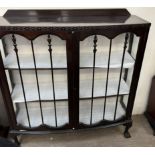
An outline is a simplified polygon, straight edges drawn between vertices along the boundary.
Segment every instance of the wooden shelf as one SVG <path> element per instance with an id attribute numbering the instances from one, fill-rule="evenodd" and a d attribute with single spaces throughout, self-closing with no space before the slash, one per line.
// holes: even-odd
<path id="1" fill-rule="evenodd" d="M 51 67 L 49 54 L 37 54 L 36 57 L 36 65 L 37 69 L 50 69 Z M 53 54 L 53 68 L 56 69 L 65 69 L 67 68 L 67 64 L 66 59 L 67 59 L 65 54 Z M 24 54 L 19 56 L 20 65 L 21 69 L 34 69 L 34 63 L 33 58 L 31 54 Z M 80 68 L 92 68 L 93 60 L 93 54 L 86 53 L 82 53 L 80 56 Z M 6 69 L 18 69 L 18 67 L 15 53 L 14 52 L 10 54 L 9 54 L 4 61 L 4 65 Z M 108 54 L 106 54 L 99 52 L 101 53 L 96 54 L 96 63 L 95 67 L 100 68 L 107 68 L 108 60 Z M 111 55 L 110 68 L 119 68 L 121 67 L 122 53 L 123 52 L 116 52 Z M 124 62 L 123 68 L 129 68 L 133 67 L 134 63 L 134 59 L 130 56 L 128 52 L 126 52 Z"/>
<path id="2" fill-rule="evenodd" d="M 56 126 L 55 121 L 55 117 L 54 106 L 53 102 L 45 102 L 42 104 L 42 108 L 43 114 L 44 124 L 55 127 Z M 36 127 L 42 124 L 41 115 L 40 110 L 39 103 L 35 102 L 28 104 L 28 110 L 30 117 L 30 121 L 31 127 Z M 57 120 L 57 125 L 60 126 L 65 125 L 63 124 L 69 123 L 68 108 L 68 103 L 63 101 L 64 102 L 59 102 L 59 104 L 56 104 Z M 18 104 L 19 108 L 19 110 L 17 114 L 17 121 L 18 123 L 27 127 L 29 126 L 27 118 L 27 116 L 24 104 Z"/>
<path id="3" fill-rule="evenodd" d="M 38 68 L 42 69 L 46 68 L 50 69 L 51 67 L 50 58 L 49 54 L 38 54 L 35 56 L 36 62 L 36 68 Z M 35 67 L 34 68 L 34 63 L 33 56 L 30 54 L 24 54 L 19 56 L 20 65 L 21 69 L 34 69 Z M 67 68 L 67 64 L 66 55 L 64 54 L 53 54 L 53 68 L 57 68 L 55 69 L 62 68 Z M 4 64 L 5 68 L 10 69 L 18 69 L 18 67 L 15 53 L 14 52 L 10 54 L 9 54 L 4 61 Z"/>
<path id="4" fill-rule="evenodd" d="M 39 99 L 38 95 L 37 84 L 25 84 L 24 87 L 25 91 L 26 99 L 28 102 L 33 101 L 38 101 Z M 64 100 L 68 99 L 67 83 L 64 83 L 60 82 L 55 84 L 55 99 L 58 100 Z M 40 90 L 40 94 L 41 100 L 53 100 L 53 93 L 52 84 L 49 83 L 39 84 Z M 23 102 L 24 102 L 24 99 L 22 91 L 22 86 L 20 84 L 16 84 L 14 88 L 12 94 L 12 98 L 14 103 Z"/>
<path id="5" fill-rule="evenodd" d="M 96 60 L 95 67 L 104 68 L 108 68 L 108 59 L 109 55 L 106 53 L 98 52 L 100 53 L 96 53 Z M 93 53 L 89 54 L 90 53 L 82 53 L 80 56 L 80 67 L 87 67 L 89 68 L 93 67 Z M 122 52 L 114 52 L 111 54 L 110 61 L 110 68 L 119 68 L 121 67 L 122 57 Z M 126 52 L 125 55 L 124 61 L 123 68 L 132 68 L 134 64 L 134 60 L 128 52 Z"/>
<path id="6" fill-rule="evenodd" d="M 81 80 L 80 83 L 80 98 L 82 99 L 87 98 L 91 98 L 92 88 L 92 81 L 90 80 Z M 94 98 L 97 97 L 95 98 L 105 97 L 106 80 L 102 79 L 100 80 L 95 80 L 94 83 Z M 118 83 L 118 79 L 109 79 L 108 82 L 107 96 L 113 96 L 117 95 Z M 129 88 L 127 84 L 125 83 L 123 79 L 122 78 L 120 88 L 119 95 L 124 95 L 129 94 Z"/>
<path id="7" fill-rule="evenodd" d="M 39 103 L 35 102 L 37 103 L 32 103 L 28 104 L 28 109 L 30 117 L 30 122 L 32 127 L 36 127 L 42 124 L 41 119 L 41 115 L 39 105 Z M 52 102 L 44 102 L 46 103 L 42 104 L 43 113 L 44 123 L 50 126 L 54 126 L 55 128 L 55 120 L 54 111 L 54 107 Z M 61 126 L 69 122 L 68 113 L 68 106 L 67 102 L 59 102 L 56 107 L 57 113 L 57 120 L 58 126 Z M 90 101 L 88 100 L 86 101 L 80 101 L 80 108 L 79 119 L 81 123 L 90 124 Z M 96 123 L 102 120 L 103 118 L 103 100 L 97 99 L 98 104 L 94 104 L 93 113 L 92 124 Z M 28 122 L 27 118 L 26 111 L 23 104 L 19 104 L 20 107 L 18 112 L 17 115 L 17 121 L 18 123 L 27 127 L 28 127 Z M 110 102 L 112 103 L 108 103 L 106 107 L 105 120 L 113 121 L 114 115 L 115 102 Z M 118 105 L 116 118 L 117 119 L 125 115 L 125 112 L 119 102 Z"/>
<path id="8" fill-rule="evenodd" d="M 55 96 L 56 100 L 67 100 L 68 98 L 67 83 L 61 82 L 57 83 L 55 83 Z M 37 84 L 25 84 L 25 88 L 24 86 L 26 96 L 26 100 L 29 102 L 34 101 L 38 101 L 39 99 L 38 97 Z M 53 100 L 53 97 L 52 84 L 46 83 L 38 85 L 40 86 L 40 92 L 41 100 L 49 101 Z M 90 98 L 91 96 L 91 86 L 92 81 L 88 80 L 83 80 L 81 81 L 80 82 L 80 98 L 85 99 Z M 97 80 L 95 81 L 94 90 L 94 98 L 97 97 L 97 98 L 104 97 L 105 97 L 105 87 L 106 81 L 104 80 Z M 12 98 L 14 103 L 24 102 L 24 96 L 23 98 L 22 88 L 20 84 L 16 84 L 14 88 L 12 94 Z M 108 85 L 107 96 L 113 96 L 117 95 L 118 84 L 118 80 L 114 79 L 109 79 Z M 119 95 L 125 95 L 129 93 L 129 89 L 126 83 L 122 80 L 121 81 L 120 90 Z"/>
<path id="9" fill-rule="evenodd" d="M 80 110 L 79 117 L 80 122 L 86 124 L 90 124 L 91 108 L 90 109 L 91 105 L 91 101 L 89 100 L 80 100 Z M 93 110 L 92 115 L 93 113 L 92 122 L 93 124 L 98 122 L 102 120 L 103 120 L 103 113 L 104 103 L 103 99 L 95 99 L 94 102 L 93 106 Z M 115 106 L 116 102 L 114 101 L 110 101 L 112 102 L 107 102 L 106 106 L 105 115 L 104 119 L 106 120 L 113 121 L 114 117 Z M 119 101 L 118 104 L 116 116 L 116 119 L 118 119 L 124 115 L 125 115 L 125 112 L 123 108 L 120 103 Z"/>

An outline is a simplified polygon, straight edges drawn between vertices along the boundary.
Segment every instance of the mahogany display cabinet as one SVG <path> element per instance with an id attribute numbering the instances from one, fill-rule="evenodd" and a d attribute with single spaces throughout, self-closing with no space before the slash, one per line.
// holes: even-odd
<path id="1" fill-rule="evenodd" d="M 17 141 L 18 135 L 27 134 L 44 134 L 48 133 L 76 131 L 86 129 L 106 127 L 121 125 L 125 126 L 124 136 L 129 139 L 130 135 L 128 130 L 132 125 L 132 111 L 142 63 L 150 25 L 150 23 L 136 16 L 132 15 L 125 9 L 84 9 L 82 10 L 8 10 L 0 20 L 1 55 L 0 56 L 0 87 L 7 111 L 10 124 L 9 134 Z"/>

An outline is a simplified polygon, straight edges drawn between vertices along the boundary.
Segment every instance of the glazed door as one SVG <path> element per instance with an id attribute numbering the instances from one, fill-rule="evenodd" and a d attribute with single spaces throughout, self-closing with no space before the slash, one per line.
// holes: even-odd
<path id="1" fill-rule="evenodd" d="M 69 63 L 67 63 L 68 55 L 66 46 L 67 42 L 65 38 L 65 33 L 63 37 L 58 34 L 48 34 L 36 35 L 29 36 L 29 39 L 22 35 L 14 34 L 9 34 L 2 37 L 2 43 L 4 48 L 1 52 L 1 86 L 3 93 L 3 97 L 11 99 L 6 103 L 8 107 L 10 118 L 14 128 L 26 129 L 30 130 L 49 129 L 62 129 L 71 127 L 71 122 L 69 118 L 70 113 L 69 112 L 69 91 L 69 82 L 68 75 L 70 72 L 68 68 Z M 5 77 L 8 77 L 6 82 Z M 6 90 L 8 92 L 3 92 Z"/>
<path id="2" fill-rule="evenodd" d="M 79 108 L 79 117 L 78 115 L 79 123 L 79 128 L 88 127 L 111 124 L 117 122 L 122 121 L 126 119 L 126 115 L 128 99 L 130 91 L 130 87 L 132 79 L 132 75 L 136 58 L 137 48 L 138 50 L 139 37 L 133 33 L 126 32 L 116 35 L 112 38 L 105 36 L 103 31 L 100 35 L 99 31 L 98 33 L 93 32 L 89 33 L 83 34 L 80 33 L 78 37 L 79 38 Z"/>

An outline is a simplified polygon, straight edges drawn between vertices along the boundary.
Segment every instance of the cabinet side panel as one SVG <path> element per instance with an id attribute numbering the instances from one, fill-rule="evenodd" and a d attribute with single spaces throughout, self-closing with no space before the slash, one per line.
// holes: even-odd
<path id="1" fill-rule="evenodd" d="M 149 31 L 149 26 L 145 27 L 144 27 L 143 31 L 141 31 L 142 34 L 140 35 L 140 39 L 138 47 L 137 55 L 136 56 L 136 60 L 133 73 L 131 85 L 129 96 L 127 107 L 127 113 L 126 115 L 127 119 L 131 119 L 132 112 L 135 98 L 137 88 L 140 75 L 141 68 L 144 55 L 146 45 Z"/>

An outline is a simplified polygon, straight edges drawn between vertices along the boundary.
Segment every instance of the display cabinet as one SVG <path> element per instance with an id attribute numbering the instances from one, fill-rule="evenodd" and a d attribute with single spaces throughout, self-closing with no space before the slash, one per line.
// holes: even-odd
<path id="1" fill-rule="evenodd" d="M 81 129 L 85 129 L 107 127 L 119 125 L 125 125 L 124 137 L 130 137 L 128 130 L 132 125 L 132 111 L 143 58 L 149 29 L 150 23 L 136 16 L 132 15 L 125 9 L 84 9 L 82 10 L 8 10 L 0 20 L 1 55 L 0 58 L 0 86 L 10 122 L 10 134 L 17 142 L 17 136 L 24 134 L 43 134 L 47 133 L 76 131 Z"/>

